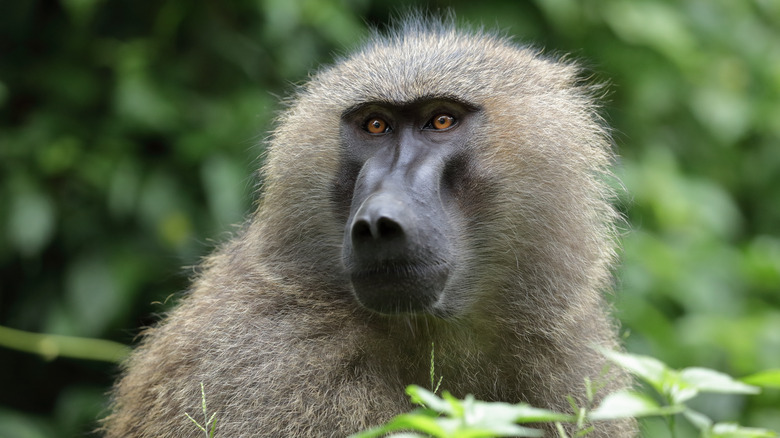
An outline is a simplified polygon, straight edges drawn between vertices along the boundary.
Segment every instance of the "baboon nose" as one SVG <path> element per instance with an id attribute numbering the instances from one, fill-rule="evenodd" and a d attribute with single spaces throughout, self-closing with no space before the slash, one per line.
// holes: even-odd
<path id="1" fill-rule="evenodd" d="M 409 238 L 414 238 L 410 235 L 414 227 L 414 215 L 407 203 L 390 194 L 380 193 L 371 196 L 365 200 L 356 213 L 351 224 L 350 235 L 353 245 L 374 252 L 400 251 Z"/>
<path id="2" fill-rule="evenodd" d="M 353 240 L 389 240 L 403 238 L 404 234 L 403 227 L 397 221 L 392 218 L 382 216 L 374 220 L 368 217 L 356 218 L 353 224 L 352 231 L 352 236 Z"/>

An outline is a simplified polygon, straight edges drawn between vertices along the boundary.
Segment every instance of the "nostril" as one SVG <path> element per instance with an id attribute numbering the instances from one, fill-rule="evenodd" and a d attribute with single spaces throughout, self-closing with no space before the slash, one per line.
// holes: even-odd
<path id="1" fill-rule="evenodd" d="M 385 217 L 380 217 L 377 222 L 377 238 L 382 239 L 390 239 L 397 238 L 403 236 L 403 230 L 401 226 L 395 221 L 389 218 Z"/>
<path id="2" fill-rule="evenodd" d="M 373 222 L 368 218 L 356 220 L 352 225 L 351 234 L 352 239 L 357 242 L 382 241 L 389 241 L 402 238 L 404 234 L 402 226 L 395 220 L 385 217 L 380 217 Z"/>
<path id="3" fill-rule="evenodd" d="M 358 220 L 353 224 L 351 233 L 354 240 L 371 239 L 372 237 L 371 229 L 369 223 L 365 220 Z"/>
<path id="4" fill-rule="evenodd" d="M 358 245 L 363 251 L 402 251 L 408 237 L 412 235 L 415 230 L 415 217 L 407 201 L 393 192 L 380 192 L 368 196 L 360 205 L 356 212 L 354 212 L 347 232 L 353 246 Z"/>

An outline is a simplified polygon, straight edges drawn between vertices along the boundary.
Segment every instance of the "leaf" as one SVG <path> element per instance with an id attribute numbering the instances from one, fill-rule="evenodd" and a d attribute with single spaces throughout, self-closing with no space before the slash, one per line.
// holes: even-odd
<path id="1" fill-rule="evenodd" d="M 388 435 L 388 438 L 428 438 L 424 435 L 415 433 L 400 433 L 396 434 Z"/>
<path id="2" fill-rule="evenodd" d="M 447 436 L 448 431 L 442 423 L 440 418 L 433 418 L 429 416 L 418 413 L 412 413 L 408 414 L 402 414 L 394 418 L 388 425 L 393 427 L 393 430 L 407 430 L 409 429 L 426 433 L 432 435 L 442 437 Z"/>
<path id="3" fill-rule="evenodd" d="M 750 385 L 772 388 L 780 388 L 780 369 L 775 369 L 773 370 L 768 370 L 757 373 L 743 378 L 741 381 Z"/>
<path id="4" fill-rule="evenodd" d="M 672 6 L 657 2 L 647 1 L 636 1 L 632 2 L 613 2 L 604 11 L 604 17 L 606 22 L 619 38 L 629 43 L 645 45 L 654 49 L 665 56 L 670 60 L 682 66 L 688 65 L 696 55 L 694 39 L 681 14 L 677 13 Z"/>
<path id="5" fill-rule="evenodd" d="M 572 416 L 541 409 L 533 408 L 525 404 L 514 405 L 500 402 L 484 402 L 476 400 L 470 394 L 462 401 L 445 392 L 441 398 L 419 386 L 412 385 L 407 388 L 407 392 L 412 398 L 413 402 L 423 404 L 427 409 L 399 416 L 383 427 L 355 436 L 357 438 L 368 438 L 399 430 L 411 430 L 423 432 L 438 437 L 483 438 L 501 436 L 538 437 L 542 435 L 541 430 L 519 426 L 516 422 L 565 421 L 573 421 Z M 445 414 L 445 417 L 437 418 L 437 414 Z"/>
<path id="6" fill-rule="evenodd" d="M 743 427 L 733 423 L 717 423 L 712 429 L 712 433 L 710 436 L 713 438 L 769 438 L 778 437 L 777 433 L 767 429 Z"/>
<path id="7" fill-rule="evenodd" d="M 424 432 L 430 435 L 439 436 L 445 436 L 446 431 L 441 425 L 437 424 L 437 418 L 426 414 L 425 411 L 419 410 L 411 413 L 398 415 L 385 425 L 351 435 L 350 438 L 370 438 L 384 436 L 391 432 L 398 431 L 402 431 L 415 430 Z"/>
<path id="8" fill-rule="evenodd" d="M 214 438 L 216 430 L 217 423 L 217 419 L 215 416 L 216 412 L 214 413 L 209 421 L 211 422 L 211 426 L 210 430 L 209 435 L 210 438 Z"/>
<path id="9" fill-rule="evenodd" d="M 702 392 L 743 394 L 756 394 L 760 392 L 759 388 L 747 384 L 739 381 L 726 374 L 706 368 L 693 367 L 684 369 L 679 373 L 681 380 Z"/>
<path id="10" fill-rule="evenodd" d="M 574 416 L 558 413 L 553 411 L 532 407 L 526 404 L 511 404 L 499 402 L 483 402 L 470 400 L 466 407 L 464 415 L 467 424 L 494 424 L 499 422 L 510 423 L 547 422 L 562 421 L 566 422 L 575 420 Z"/>
<path id="11" fill-rule="evenodd" d="M 633 391 L 626 390 L 608 394 L 600 405 L 587 416 L 591 420 L 609 420 L 634 417 L 657 416 L 674 414 L 682 411 L 685 407 L 680 405 L 672 406 L 660 406 L 656 401 L 645 395 Z"/>
<path id="12" fill-rule="evenodd" d="M 201 177 L 205 191 L 209 208 L 214 222 L 221 226 L 227 226 L 241 221 L 245 208 L 244 202 L 245 182 L 245 170 L 234 160 L 219 154 L 214 154 L 204 161 L 201 168 Z"/>
<path id="13" fill-rule="evenodd" d="M 680 404 L 695 397 L 699 392 L 754 394 L 760 392 L 758 388 L 746 384 L 734 379 L 728 375 L 711 369 L 695 367 L 688 368 L 678 371 L 671 369 L 665 364 L 655 358 L 603 350 L 604 354 L 611 360 L 649 383 L 669 400 L 672 405 Z"/>
<path id="14" fill-rule="evenodd" d="M 606 357 L 633 374 L 641 378 L 650 384 L 661 394 L 670 401 L 670 404 L 678 404 L 683 402 L 696 396 L 698 392 L 696 388 L 692 387 L 681 379 L 678 372 L 670 368 L 665 364 L 659 360 L 652 357 L 619 352 L 607 350 L 601 350 Z"/>
<path id="15" fill-rule="evenodd" d="M 615 363 L 651 384 L 657 388 L 662 388 L 667 375 L 671 370 L 662 362 L 652 357 L 631 354 L 601 349 L 602 353 L 609 359 Z"/>
<path id="16" fill-rule="evenodd" d="M 501 402 L 484 402 L 475 400 L 471 395 L 463 401 L 464 412 L 463 417 L 462 437 L 518 436 L 529 437 L 541 436 L 542 432 L 536 429 L 519 426 L 515 423 L 559 421 L 573 421 L 574 417 L 567 415 L 531 407 L 525 404 L 519 404 L 515 405 Z"/>
<path id="17" fill-rule="evenodd" d="M 369 429 L 351 435 L 347 438 L 372 438 L 382 436 L 387 436 L 387 433 L 393 430 L 389 428 L 385 425 L 386 426 L 382 426 Z M 397 437 L 397 435 L 390 435 L 394 437 Z"/>
<path id="18" fill-rule="evenodd" d="M 406 392 L 411 398 L 412 403 L 423 405 L 427 408 L 443 414 L 452 415 L 454 412 L 452 404 L 435 395 L 434 393 L 416 385 L 411 385 L 406 388 Z"/>
<path id="19" fill-rule="evenodd" d="M 206 429 L 202 426 L 201 426 L 197 420 L 196 420 L 191 416 L 187 413 L 185 411 L 185 416 L 191 420 L 199 429 L 205 432 L 206 432 Z"/>
<path id="20" fill-rule="evenodd" d="M 711 419 L 705 415 L 690 409 L 686 409 L 683 414 L 692 424 L 700 430 L 704 432 L 709 431 L 713 423 Z M 707 436 L 705 432 L 702 436 Z"/>
<path id="21" fill-rule="evenodd" d="M 503 425 L 493 425 L 478 429 L 472 427 L 468 427 L 457 430 L 454 435 L 446 435 L 445 438 L 455 437 L 460 438 L 482 438 L 505 437 L 542 437 L 545 433 L 540 430 L 512 424 L 505 424 Z"/>
<path id="22" fill-rule="evenodd" d="M 445 391 L 442 397 L 449 405 L 451 410 L 449 416 L 456 418 L 463 418 L 464 416 L 465 406 L 463 405 L 469 401 L 473 403 L 474 399 L 472 395 L 468 395 L 464 401 L 459 400 L 450 394 L 449 392 Z"/>
<path id="23" fill-rule="evenodd" d="M 57 212 L 53 201 L 43 192 L 33 188 L 25 186 L 12 196 L 10 206 L 4 206 L 9 216 L 6 225 L 7 238 L 22 255 L 28 257 L 37 256 L 49 242 L 54 234 L 55 229 Z"/>

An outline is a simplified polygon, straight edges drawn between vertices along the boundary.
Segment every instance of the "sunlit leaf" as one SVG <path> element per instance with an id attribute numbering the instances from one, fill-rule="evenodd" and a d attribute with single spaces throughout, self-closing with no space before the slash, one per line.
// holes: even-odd
<path id="1" fill-rule="evenodd" d="M 440 413 L 447 414 L 453 414 L 454 412 L 451 404 L 422 387 L 414 385 L 411 385 L 406 388 L 406 392 L 411 398 L 412 403 L 423 405 L 427 408 Z"/>
<path id="2" fill-rule="evenodd" d="M 388 423 L 386 431 L 399 430 L 396 428 L 407 428 L 428 433 L 436 436 L 472 438 L 502 436 L 515 436 L 530 437 L 541 436 L 541 431 L 517 425 L 516 423 L 552 421 L 574 421 L 572 416 L 535 408 L 522 404 L 515 405 L 498 402 L 486 402 L 475 400 L 473 396 L 467 396 L 464 400 L 460 400 L 445 392 L 442 398 L 421 387 L 413 385 L 407 388 L 407 392 L 415 403 L 423 404 L 428 410 L 400 416 Z M 431 415 L 434 411 L 445 415 L 445 417 L 436 417 Z"/>
<path id="3" fill-rule="evenodd" d="M 416 411 L 411 413 L 398 415 L 389 422 L 384 425 L 354 434 L 349 438 L 370 438 L 384 436 L 390 432 L 414 430 L 437 436 L 441 436 L 446 431 L 437 422 L 437 417 L 428 415 L 423 411 Z"/>
<path id="4" fill-rule="evenodd" d="M 683 410 L 684 406 L 660 406 L 656 401 L 645 395 L 632 391 L 626 390 L 610 394 L 606 396 L 600 405 L 588 415 L 589 419 L 594 420 L 608 420 L 625 418 L 675 414 Z"/>
<path id="5" fill-rule="evenodd" d="M 778 433 L 767 429 L 743 427 L 733 423 L 719 423 L 713 426 L 710 437 L 715 438 L 771 438 L 778 437 Z"/>
<path id="6" fill-rule="evenodd" d="M 680 378 L 685 382 L 702 392 L 727 393 L 750 394 L 756 394 L 760 392 L 759 388 L 746 384 L 734 379 L 729 375 L 713 370 L 704 368 L 692 367 L 684 369 L 680 372 Z"/>
<path id="7" fill-rule="evenodd" d="M 667 375 L 670 371 L 668 367 L 662 362 L 652 357 L 618 352 L 606 350 L 601 350 L 609 359 L 635 375 L 645 380 L 657 388 L 663 387 Z"/>
<path id="8" fill-rule="evenodd" d="M 501 423 L 517 423 L 567 421 L 575 421 L 574 416 L 558 413 L 553 411 L 532 407 L 525 404 L 512 404 L 497 402 L 487 402 L 477 401 L 472 398 L 464 402 L 465 408 L 464 417 L 467 424 L 476 425 L 487 425 Z"/>
<path id="9" fill-rule="evenodd" d="M 686 419 L 697 428 L 702 431 L 709 431 L 712 426 L 713 422 L 710 418 L 705 415 L 690 409 L 686 409 L 683 413 Z"/>
<path id="10" fill-rule="evenodd" d="M 411 429 L 417 431 L 423 432 L 435 436 L 444 436 L 447 430 L 441 423 L 439 418 L 430 417 L 425 415 L 420 415 L 413 413 L 409 414 L 403 414 L 396 417 L 389 424 L 395 430 Z"/>
<path id="11" fill-rule="evenodd" d="M 410 433 L 406 432 L 408 433 L 403 433 L 393 434 L 386 436 L 389 438 L 427 438 L 426 435 L 419 434 L 415 433 Z"/>
<path id="12" fill-rule="evenodd" d="M 780 369 L 773 369 L 760 372 L 746 377 L 740 380 L 750 385 L 760 386 L 763 387 L 780 388 Z"/>

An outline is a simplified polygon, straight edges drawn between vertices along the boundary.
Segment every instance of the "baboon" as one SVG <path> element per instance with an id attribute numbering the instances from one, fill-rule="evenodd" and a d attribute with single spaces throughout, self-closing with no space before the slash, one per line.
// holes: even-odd
<path id="1" fill-rule="evenodd" d="M 344 437 L 414 408 L 403 393 L 406 384 L 429 386 L 431 348 L 442 387 L 460 398 L 468 394 L 485 401 L 527 402 L 537 407 L 571 413 L 567 395 L 586 405 L 585 379 L 606 382 L 604 392 L 629 385 L 628 376 L 608 364 L 593 347 L 617 348 L 616 332 L 601 293 L 610 288 L 618 216 L 611 204 L 611 139 L 594 103 L 594 88 L 583 81 L 576 64 L 548 57 L 489 31 L 460 29 L 449 20 L 409 18 L 386 32 L 374 34 L 360 50 L 317 72 L 295 92 L 271 133 L 262 172 L 263 189 L 257 208 L 240 232 L 205 260 L 190 291 L 160 324 L 146 331 L 113 392 L 112 412 L 102 425 L 107 437 L 190 437 L 199 431 L 185 415 L 201 411 L 200 381 L 204 386 L 209 411 L 217 412 L 217 436 Z M 633 421 L 596 423 L 595 437 L 633 436 Z"/>

